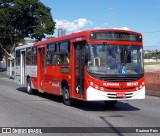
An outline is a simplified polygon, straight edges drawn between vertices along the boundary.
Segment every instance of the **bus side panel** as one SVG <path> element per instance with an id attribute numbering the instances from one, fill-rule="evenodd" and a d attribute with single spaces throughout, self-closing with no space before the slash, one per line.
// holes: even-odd
<path id="1" fill-rule="evenodd" d="M 45 80 L 44 84 L 45 90 L 46 92 L 51 94 L 60 95 L 61 94 L 60 91 L 60 82 L 58 81 L 47 79 L 49 80 Z"/>
<path id="2" fill-rule="evenodd" d="M 47 66 L 45 67 L 44 80 L 44 90 L 49 93 L 58 95 L 62 94 L 60 92 L 60 81 L 57 80 L 57 78 L 55 78 L 57 75 L 57 66 L 56 65 L 54 66 Z"/>
<path id="3" fill-rule="evenodd" d="M 59 89 L 63 89 L 63 87 L 61 83 L 64 81 L 68 83 L 70 90 L 71 88 L 71 75 L 69 74 L 70 68 L 70 66 L 68 65 L 62 65 L 64 66 L 61 65 L 57 66 L 56 79 L 61 82 L 60 83 Z M 60 93 L 62 93 L 61 91 Z"/>
<path id="4" fill-rule="evenodd" d="M 26 80 L 27 82 L 27 77 L 30 77 L 31 78 L 32 86 L 33 88 L 37 89 L 37 66 L 32 65 L 30 66 L 26 66 L 25 73 Z"/>
<path id="5" fill-rule="evenodd" d="M 15 82 L 19 84 L 20 84 L 20 75 L 21 69 L 20 71 L 20 66 L 15 66 Z"/>

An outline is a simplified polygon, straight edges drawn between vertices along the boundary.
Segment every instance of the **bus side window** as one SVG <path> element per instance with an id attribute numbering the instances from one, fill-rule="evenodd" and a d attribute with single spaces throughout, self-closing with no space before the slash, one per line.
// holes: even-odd
<path id="1" fill-rule="evenodd" d="M 32 48 L 30 47 L 26 49 L 26 65 L 31 65 L 32 63 Z"/>
<path id="2" fill-rule="evenodd" d="M 37 63 L 37 48 L 36 47 L 32 47 L 32 58 L 31 56 L 32 60 L 32 65 L 36 65 Z"/>
<path id="3" fill-rule="evenodd" d="M 46 64 L 48 65 L 52 65 L 56 64 L 56 44 L 52 43 L 52 44 L 47 45 L 47 51 L 46 62 L 47 60 Z"/>
<path id="4" fill-rule="evenodd" d="M 16 66 L 19 66 L 20 64 L 20 50 L 16 50 Z"/>
<path id="5" fill-rule="evenodd" d="M 63 42 L 62 41 L 59 45 L 59 51 L 57 61 L 58 64 L 70 64 L 70 49 L 69 42 L 67 41 Z"/>

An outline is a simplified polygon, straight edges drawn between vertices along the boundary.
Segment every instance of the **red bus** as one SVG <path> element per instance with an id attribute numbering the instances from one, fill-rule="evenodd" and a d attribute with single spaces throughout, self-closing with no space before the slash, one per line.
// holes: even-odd
<path id="1" fill-rule="evenodd" d="M 50 39 L 34 43 L 33 47 L 36 48 L 37 62 L 36 66 L 32 67 L 36 73 L 35 76 L 27 75 L 26 74 L 27 88 L 28 93 L 32 93 L 32 89 L 36 89 L 41 92 L 45 92 L 56 95 L 63 96 L 63 102 L 67 105 L 71 105 L 73 99 L 76 99 L 86 101 L 103 101 L 107 104 L 113 105 L 116 104 L 117 100 L 145 99 L 144 69 L 143 58 L 143 49 L 142 34 L 135 32 L 126 30 L 110 29 L 104 29 L 102 30 L 90 30 L 79 32 L 64 36 Z"/>

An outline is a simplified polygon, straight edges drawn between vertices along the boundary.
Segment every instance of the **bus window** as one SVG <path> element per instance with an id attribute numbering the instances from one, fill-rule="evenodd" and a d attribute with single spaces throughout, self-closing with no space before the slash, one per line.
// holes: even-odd
<path id="1" fill-rule="evenodd" d="M 31 52 L 32 52 L 31 48 L 32 47 L 26 49 L 26 65 L 31 65 L 32 61 L 31 63 Z"/>
<path id="2" fill-rule="evenodd" d="M 19 66 L 20 64 L 20 50 L 16 50 L 16 66 Z"/>
<path id="3" fill-rule="evenodd" d="M 46 62 L 47 65 L 52 65 L 56 64 L 56 44 L 49 44 L 51 45 L 47 45 L 47 49 Z"/>
<path id="4" fill-rule="evenodd" d="M 57 63 L 60 64 L 69 64 L 70 62 L 70 57 L 69 52 L 70 54 L 70 49 L 69 42 L 63 42 L 59 44 L 59 52 L 57 58 Z"/>
<path id="5" fill-rule="evenodd" d="M 26 65 L 36 65 L 37 63 L 37 52 L 36 47 L 34 47 L 30 48 L 32 47 L 26 49 Z"/>
<path id="6" fill-rule="evenodd" d="M 32 55 L 31 53 L 32 59 L 32 65 L 36 65 L 37 63 L 37 48 L 36 47 L 32 47 Z"/>

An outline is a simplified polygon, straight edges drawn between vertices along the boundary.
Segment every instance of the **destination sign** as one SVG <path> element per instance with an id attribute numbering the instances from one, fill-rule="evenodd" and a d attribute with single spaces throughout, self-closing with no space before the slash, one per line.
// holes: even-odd
<path id="1" fill-rule="evenodd" d="M 142 40 L 142 36 L 137 34 L 126 33 L 122 32 L 92 32 L 90 35 L 90 39 L 93 40 L 110 40 L 125 41 L 134 41 L 134 42 L 136 41 L 141 42 Z"/>

